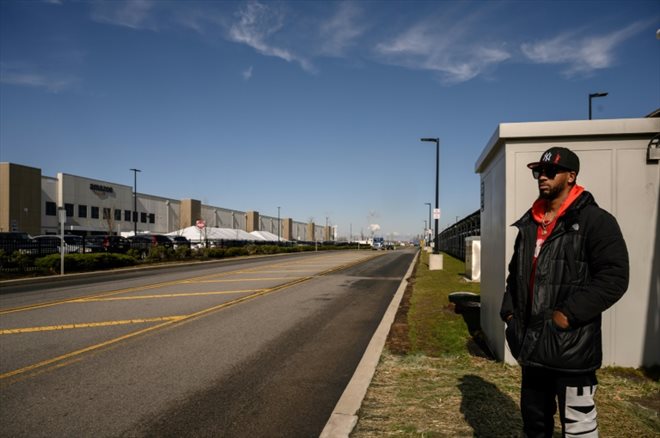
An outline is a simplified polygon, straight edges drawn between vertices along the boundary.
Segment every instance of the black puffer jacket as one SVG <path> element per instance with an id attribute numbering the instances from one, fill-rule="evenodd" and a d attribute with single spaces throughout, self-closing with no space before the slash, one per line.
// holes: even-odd
<path id="1" fill-rule="evenodd" d="M 519 230 L 509 270 L 500 316 L 505 320 L 510 314 L 514 318 L 507 324 L 506 337 L 512 353 L 521 365 L 542 367 L 569 372 L 583 372 L 598 369 L 602 362 L 601 313 L 614 304 L 628 288 L 629 266 L 627 249 L 619 227 L 614 217 L 597 206 L 592 195 L 585 191 L 569 206 L 564 215 L 558 218 L 554 229 L 542 246 L 537 262 L 531 308 L 527 311 L 530 278 L 538 224 L 532 219 L 531 210 L 514 224 Z M 560 310 L 568 317 L 570 328 L 563 330 L 554 324 L 551 317 L 553 310 Z"/>

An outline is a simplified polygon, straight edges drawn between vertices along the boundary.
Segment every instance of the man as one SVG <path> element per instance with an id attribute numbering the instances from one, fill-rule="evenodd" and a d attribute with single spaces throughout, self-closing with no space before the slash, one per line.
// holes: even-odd
<path id="1" fill-rule="evenodd" d="M 553 437 L 554 417 L 558 403 L 563 437 L 598 437 L 594 399 L 597 383 L 595 372 L 602 364 L 601 314 L 621 297 L 628 287 L 629 268 L 627 249 L 615 218 L 597 205 L 592 195 L 576 183 L 580 165 L 577 155 L 567 148 L 553 147 L 543 153 L 540 161 L 527 164 L 538 183 L 539 197 L 530 209 L 514 224 L 519 230 L 509 270 L 500 316 L 506 323 L 506 338 L 512 353 L 522 367 L 521 409 L 526 437 Z"/>

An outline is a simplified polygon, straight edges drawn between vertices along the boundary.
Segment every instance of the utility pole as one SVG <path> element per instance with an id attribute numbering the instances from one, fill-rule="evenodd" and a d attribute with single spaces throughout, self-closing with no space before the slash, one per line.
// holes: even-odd
<path id="1" fill-rule="evenodd" d="M 137 235 L 137 180 L 137 173 L 142 171 L 134 168 L 129 170 L 134 173 L 134 209 L 132 215 L 134 226 L 134 235 Z"/>

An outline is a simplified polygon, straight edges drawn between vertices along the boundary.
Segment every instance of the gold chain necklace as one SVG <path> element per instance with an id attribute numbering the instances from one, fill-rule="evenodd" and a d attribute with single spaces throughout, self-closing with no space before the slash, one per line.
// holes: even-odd
<path id="1" fill-rule="evenodd" d="M 546 211 L 543 218 L 541 223 L 542 229 L 542 235 L 546 235 L 547 233 L 547 226 L 553 221 L 554 217 L 547 218 L 549 212 Z"/>

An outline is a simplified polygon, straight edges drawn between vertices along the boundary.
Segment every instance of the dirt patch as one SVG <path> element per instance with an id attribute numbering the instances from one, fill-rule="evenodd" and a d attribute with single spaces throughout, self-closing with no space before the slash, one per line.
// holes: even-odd
<path id="1" fill-rule="evenodd" d="M 404 355 L 410 352 L 411 346 L 409 338 L 408 314 L 410 307 L 410 302 L 413 290 L 414 280 L 416 275 L 417 265 L 415 265 L 414 269 L 406 288 L 388 336 L 386 343 L 386 348 L 393 354 Z"/>

